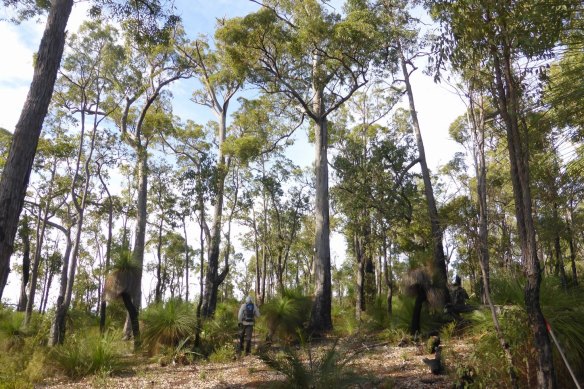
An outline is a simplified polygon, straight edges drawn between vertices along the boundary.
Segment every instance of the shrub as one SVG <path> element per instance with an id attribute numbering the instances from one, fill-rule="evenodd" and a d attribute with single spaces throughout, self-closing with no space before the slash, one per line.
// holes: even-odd
<path id="1" fill-rule="evenodd" d="M 389 326 L 389 315 L 387 311 L 387 304 L 385 296 L 377 296 L 372 303 L 368 304 L 366 310 L 366 314 L 364 315 L 364 319 L 365 328 L 372 331 L 376 331 L 384 329 Z"/>
<path id="2" fill-rule="evenodd" d="M 215 363 L 224 363 L 231 362 L 236 356 L 236 352 L 233 344 L 226 344 L 212 352 L 209 357 L 209 361 Z"/>
<path id="3" fill-rule="evenodd" d="M 304 352 L 299 352 L 292 348 L 285 348 L 279 352 L 272 351 L 268 352 L 262 352 L 258 355 L 269 367 L 281 373 L 287 378 L 284 387 L 289 388 L 341 388 L 359 384 L 367 381 L 366 377 L 361 376 L 355 373 L 350 367 L 353 355 L 349 355 L 346 351 L 339 351 L 337 347 L 338 343 L 334 342 L 330 348 L 323 351 L 315 356 L 312 351 L 310 345 L 303 347 Z"/>
<path id="4" fill-rule="evenodd" d="M 286 290 L 282 295 L 271 300 L 262 307 L 262 312 L 269 332 L 267 338 L 272 339 L 275 335 L 281 340 L 288 342 L 298 339 L 298 333 L 302 334 L 309 319 L 311 307 L 311 299 L 297 291 L 291 290 Z"/>
<path id="5" fill-rule="evenodd" d="M 196 320 L 195 309 L 191 304 L 177 300 L 171 300 L 165 303 L 156 304 L 149 307 L 143 312 L 142 317 L 143 326 L 142 335 L 143 346 L 149 351 L 151 356 L 160 352 L 161 348 L 168 347 L 174 349 L 186 340 L 190 340 L 195 332 L 196 326 Z"/>
<path id="6" fill-rule="evenodd" d="M 584 294 L 583 289 L 575 288 L 566 292 L 556 277 L 545 277 L 541 286 L 541 299 L 542 311 L 550 324 L 571 366 L 582 366 L 584 362 L 584 333 L 581 329 L 581 324 L 584 320 L 584 309 L 581 304 Z M 520 382 L 525 385 L 529 382 L 534 382 L 535 377 L 528 377 L 535 369 L 536 364 L 532 341 L 532 335 L 527 323 L 528 322 L 523 299 L 523 280 L 519 278 L 493 278 L 494 294 L 496 301 L 507 303 L 500 311 L 499 318 L 505 339 L 510 345 L 514 363 Z M 468 333 L 474 338 L 475 347 L 470 365 L 475 367 L 476 381 L 486 386 L 508 382 L 507 365 L 494 330 L 490 313 L 486 311 L 476 311 L 467 316 L 472 323 Z M 563 387 L 572 385 L 572 380 L 561 357 L 555 354 L 554 359 L 559 385 Z M 576 368 L 576 373 L 579 379 L 584 379 L 583 373 Z M 552 345 L 555 353 L 557 353 L 556 345 Z"/>
<path id="7" fill-rule="evenodd" d="M 116 345 L 116 343 L 111 335 L 107 334 L 103 337 L 97 337 L 93 336 L 80 338 L 73 335 L 68 337 L 64 344 L 57 346 L 51 350 L 50 355 L 53 366 L 69 377 L 74 378 L 78 378 L 97 373 L 108 375 L 120 372 L 127 367 L 127 363 L 123 360 L 121 351 Z"/>
<path id="8" fill-rule="evenodd" d="M 353 335 L 359 330 L 359 323 L 355 316 L 355 311 L 354 306 L 343 307 L 338 305 L 333 305 L 333 309 L 332 313 L 334 326 L 333 329 L 335 335 L 342 337 Z"/>
<path id="9" fill-rule="evenodd" d="M 237 322 L 237 315 L 239 307 L 236 302 L 225 302 L 218 304 L 213 317 L 204 321 L 202 327 L 201 335 L 202 347 L 201 351 L 204 356 L 208 356 L 216 350 L 226 345 L 234 342 L 238 335 Z"/>

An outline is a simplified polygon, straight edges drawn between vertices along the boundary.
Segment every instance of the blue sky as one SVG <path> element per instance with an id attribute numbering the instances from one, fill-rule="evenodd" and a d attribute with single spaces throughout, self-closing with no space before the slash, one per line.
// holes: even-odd
<path id="1" fill-rule="evenodd" d="M 0 126 L 12 132 L 22 108 L 32 75 L 32 57 L 38 46 L 44 25 L 44 19 L 39 22 L 31 21 L 16 25 L 0 20 L 0 51 L 6 56 L 0 63 Z M 439 165 L 443 165 L 451 159 L 458 147 L 448 138 L 448 126 L 464 108 L 459 98 L 443 86 L 434 84 L 431 77 L 422 74 L 420 69 L 412 75 L 412 82 L 429 164 L 434 169 Z M 249 0 L 175 0 L 176 12 L 181 16 L 187 32 L 192 39 L 201 34 L 212 35 L 215 27 L 217 18 L 242 16 L 257 9 L 258 5 Z M 197 86 L 192 79 L 172 86 L 172 90 L 175 97 L 175 113 L 185 119 L 189 118 L 201 122 L 206 122 L 212 115 L 188 100 L 192 90 Z M 76 31 L 86 16 L 87 3 L 78 2 L 74 7 L 68 26 L 68 31 Z M 293 155 L 305 152 L 309 154 L 307 161 L 312 159 L 313 154 L 312 149 L 308 149 L 303 145 L 296 145 Z M 0 17 L 4 16 L 5 11 L 0 11 Z"/>

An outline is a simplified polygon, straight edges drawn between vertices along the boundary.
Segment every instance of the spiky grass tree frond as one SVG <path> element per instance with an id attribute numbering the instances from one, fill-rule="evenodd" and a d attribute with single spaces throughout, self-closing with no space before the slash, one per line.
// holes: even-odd
<path id="1" fill-rule="evenodd" d="M 142 313 L 142 319 L 144 326 L 142 333 L 142 340 L 144 345 L 151 355 L 158 353 L 161 348 L 169 346 L 175 348 L 183 341 L 193 336 L 196 328 L 196 322 L 195 309 L 188 303 L 177 300 L 170 300 L 170 301 L 150 306 Z"/>
<path id="2" fill-rule="evenodd" d="M 294 291 L 285 291 L 282 295 L 271 300 L 262 307 L 262 314 L 264 318 L 271 336 L 275 335 L 284 340 L 290 340 L 295 338 L 299 331 L 303 331 L 305 323 L 309 320 L 311 301 L 309 297 L 305 296 L 298 292 Z"/>
<path id="3" fill-rule="evenodd" d="M 51 365 L 62 372 L 70 378 L 79 378 L 97 373 L 108 375 L 123 371 L 128 366 L 127 361 L 124 360 L 122 347 L 118 345 L 117 341 L 112 335 L 107 335 L 102 337 L 96 336 L 77 337 L 75 336 L 68 337 L 65 343 L 51 349 L 50 356 Z"/>
<path id="4" fill-rule="evenodd" d="M 345 388 L 364 383 L 368 378 L 358 374 L 351 369 L 350 364 L 355 355 L 344 350 L 340 351 L 336 340 L 329 348 L 315 354 L 309 345 L 304 345 L 303 352 L 290 348 L 285 348 L 279 352 L 266 352 L 260 353 L 260 358 L 271 368 L 281 373 L 287 378 L 286 387 L 305 389 L 303 388 Z"/>
<path id="5" fill-rule="evenodd" d="M 391 323 L 391 327 L 394 329 L 403 330 L 408 330 L 414 309 L 414 298 L 401 295 L 395 298 L 393 304 Z M 425 305 L 421 312 L 421 333 L 427 333 L 435 330 L 439 328 L 448 321 L 448 318 L 444 316 L 442 312 L 430 311 Z"/>
<path id="6" fill-rule="evenodd" d="M 521 277 L 510 277 L 506 276 L 504 277 L 491 277 L 490 283 L 491 289 L 491 295 L 493 300 L 496 304 L 507 305 L 515 305 L 524 306 L 524 283 Z"/>
<path id="7" fill-rule="evenodd" d="M 292 348 L 285 348 L 280 352 L 261 352 L 259 355 L 260 359 L 269 367 L 285 376 L 287 380 L 288 387 L 295 388 L 309 388 L 312 381 L 312 377 L 310 373 L 310 369 L 302 362 L 299 352 L 298 352 Z"/>
<path id="8" fill-rule="evenodd" d="M 236 303 L 230 302 L 224 302 L 217 305 L 214 316 L 211 318 L 205 320 L 202 325 L 201 335 L 203 346 L 201 351 L 207 356 L 224 346 L 231 343 L 236 338 L 238 333 L 237 328 L 237 314 L 239 307 Z"/>
<path id="9" fill-rule="evenodd" d="M 13 349 L 22 347 L 24 339 L 28 332 L 24 326 L 23 328 L 24 312 L 14 312 L 7 310 L 2 310 L 0 313 L 0 344 L 3 350 L 10 351 Z"/>
<path id="10" fill-rule="evenodd" d="M 128 293 L 132 292 L 138 279 L 140 268 L 138 264 L 132 259 L 131 251 L 124 250 L 115 257 L 113 265 L 105 280 L 105 288 L 106 296 L 110 301 L 120 297 L 124 292 Z"/>
<path id="11" fill-rule="evenodd" d="M 582 366 L 584 362 L 584 332 L 581 325 L 584 321 L 584 309 L 581 303 L 584 299 L 584 291 L 578 288 L 571 289 L 566 292 L 557 277 L 544 277 L 541 287 L 541 302 L 542 310 L 571 366 Z M 523 385 L 527 383 L 526 359 L 532 367 L 535 363 L 532 353 L 532 338 L 526 325 L 527 317 L 524 305 L 523 282 L 521 278 L 492 278 L 496 302 L 506 304 L 499 307 L 499 318 L 505 338 L 510 345 L 513 358 L 518 369 L 517 373 Z M 469 335 L 474 338 L 475 347 L 472 362 L 479 373 L 479 381 L 486 387 L 507 382 L 506 364 L 494 331 L 490 311 L 476 311 L 466 316 L 472 324 L 469 328 Z M 562 359 L 557 354 L 554 360 L 560 386 L 571 386 L 571 379 Z M 576 368 L 578 379 L 584 379 L 581 369 Z M 558 352 L 554 344 L 554 352 Z"/>

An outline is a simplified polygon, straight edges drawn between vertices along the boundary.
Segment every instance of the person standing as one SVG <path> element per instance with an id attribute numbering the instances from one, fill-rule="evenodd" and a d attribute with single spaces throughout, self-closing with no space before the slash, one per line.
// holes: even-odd
<path id="1" fill-rule="evenodd" d="M 238 317 L 238 324 L 240 331 L 239 338 L 240 336 L 239 349 L 240 353 L 243 349 L 245 339 L 245 351 L 246 355 L 249 355 L 251 351 L 251 342 L 254 324 L 255 324 L 255 318 L 260 316 L 259 310 L 255 304 L 250 296 L 247 296 L 245 303 L 242 304 L 239 310 Z"/>

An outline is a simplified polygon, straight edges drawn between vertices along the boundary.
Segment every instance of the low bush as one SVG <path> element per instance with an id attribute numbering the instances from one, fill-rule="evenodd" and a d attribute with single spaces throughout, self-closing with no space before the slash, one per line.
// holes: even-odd
<path id="1" fill-rule="evenodd" d="M 268 339 L 276 338 L 286 343 L 296 341 L 303 335 L 309 321 L 312 303 L 310 298 L 297 291 L 291 290 L 285 290 L 282 295 L 271 300 L 262 306 L 262 314 L 268 330 Z"/>
<path id="2" fill-rule="evenodd" d="M 334 342 L 329 348 L 315 353 L 308 343 L 299 352 L 293 348 L 285 348 L 281 351 L 268 351 L 260 352 L 259 356 L 266 365 L 286 376 L 286 381 L 281 387 L 302 389 L 307 388 L 342 388 L 356 386 L 367 381 L 367 377 L 358 374 L 349 366 L 354 356 L 345 350 L 339 350 L 338 343 Z"/>
<path id="3" fill-rule="evenodd" d="M 217 305 L 214 317 L 203 321 L 201 335 L 201 350 L 197 350 L 206 357 L 210 355 L 215 351 L 223 347 L 228 344 L 232 344 L 238 337 L 237 319 L 237 315 L 239 308 L 238 302 L 224 302 Z"/>
<path id="4" fill-rule="evenodd" d="M 147 308 L 140 317 L 143 323 L 142 338 L 143 345 L 150 355 L 158 354 L 162 348 L 168 348 L 175 349 L 180 344 L 192 339 L 196 329 L 196 309 L 191 304 L 177 300 L 171 300 L 167 302 L 153 305 Z"/>
<path id="5" fill-rule="evenodd" d="M 89 375 L 96 374 L 111 375 L 122 371 L 127 368 L 127 362 L 123 358 L 123 346 L 111 335 L 107 334 L 103 337 L 94 336 L 80 337 L 72 335 L 67 338 L 63 345 L 55 346 L 50 352 L 50 361 L 55 368 L 71 378 L 80 378 Z"/>

